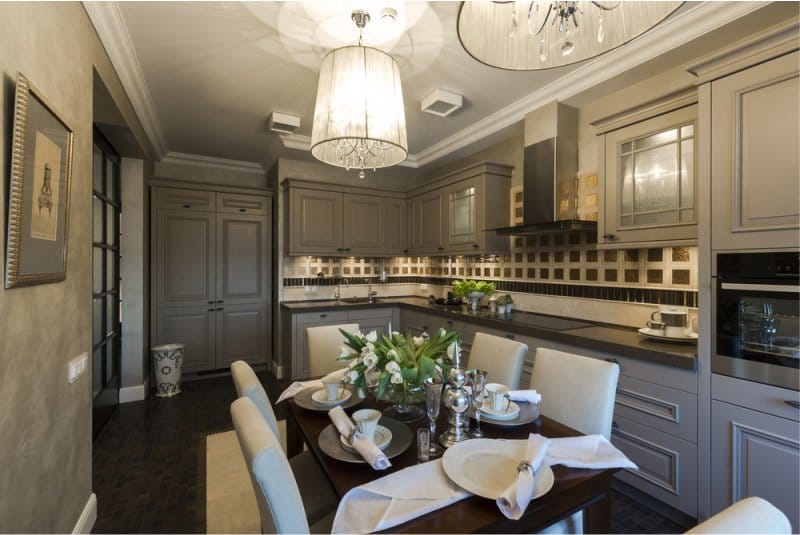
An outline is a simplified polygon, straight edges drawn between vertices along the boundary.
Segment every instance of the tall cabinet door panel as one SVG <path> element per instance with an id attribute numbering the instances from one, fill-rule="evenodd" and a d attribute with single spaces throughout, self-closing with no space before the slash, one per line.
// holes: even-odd
<path id="1" fill-rule="evenodd" d="M 406 216 L 407 204 L 404 199 L 387 199 L 385 213 L 385 253 L 389 255 L 394 255 L 398 256 L 406 253 L 408 249 L 407 236 Z"/>
<path id="2" fill-rule="evenodd" d="M 719 249 L 797 247 L 800 236 L 800 156 L 800 83 L 797 51 L 712 82 L 712 222 L 712 248 Z"/>
<path id="3" fill-rule="evenodd" d="M 418 202 L 419 210 L 418 218 L 420 227 L 416 230 L 419 234 L 419 252 L 424 253 L 436 253 L 443 250 L 441 237 L 442 231 L 442 212 L 441 191 L 437 191 L 420 197 Z"/>
<path id="4" fill-rule="evenodd" d="M 292 253 L 306 253 L 317 254 L 342 252 L 343 247 L 342 230 L 342 204 L 343 200 L 342 193 L 291 188 L 290 192 L 291 206 L 290 210 L 291 218 L 289 230 L 291 243 L 290 248 Z"/>
<path id="5" fill-rule="evenodd" d="M 218 214 L 217 219 L 217 282 L 216 303 L 227 303 L 260 302 L 267 298 L 269 290 L 268 272 L 269 252 L 269 234 L 264 216 Z"/>
<path id="6" fill-rule="evenodd" d="M 383 254 L 385 250 L 384 239 L 385 224 L 384 219 L 384 198 L 361 195 L 343 194 L 343 244 L 345 252 L 356 254 Z"/>
<path id="7" fill-rule="evenodd" d="M 157 269 L 156 280 L 159 306 L 172 306 L 205 305 L 215 300 L 215 214 L 211 213 L 173 210 L 162 210 L 158 212 L 157 233 Z"/>
<path id="8" fill-rule="evenodd" d="M 267 306 L 263 303 L 234 305 L 224 304 L 216 313 L 216 369 L 228 368 L 233 361 L 242 360 L 255 364 L 267 364 L 268 331 Z"/>
<path id="9" fill-rule="evenodd" d="M 167 343 L 180 343 L 185 345 L 182 371 L 188 373 L 213 369 L 215 362 L 215 313 L 214 308 L 208 305 L 190 307 L 172 307 L 159 309 L 157 315 L 156 345 Z"/>

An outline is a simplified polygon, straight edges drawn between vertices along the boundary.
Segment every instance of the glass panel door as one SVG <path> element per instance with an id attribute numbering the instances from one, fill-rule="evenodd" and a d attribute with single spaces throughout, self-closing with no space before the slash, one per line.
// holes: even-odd
<path id="1" fill-rule="evenodd" d="M 121 333 L 119 277 L 120 255 L 120 158 L 111 146 L 99 132 L 95 131 L 93 154 L 93 279 L 92 301 L 93 326 L 92 379 L 93 407 L 93 436 L 96 437 L 119 403 L 120 375 Z"/>

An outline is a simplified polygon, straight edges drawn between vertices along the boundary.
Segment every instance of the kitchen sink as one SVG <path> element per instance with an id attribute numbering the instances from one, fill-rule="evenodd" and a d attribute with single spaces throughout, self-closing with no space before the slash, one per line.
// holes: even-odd
<path id="1" fill-rule="evenodd" d="M 353 304 L 357 304 L 378 303 L 382 301 L 382 300 L 378 298 L 374 298 L 370 301 L 368 297 L 351 297 L 349 298 L 345 298 L 339 299 L 341 303 Z"/>

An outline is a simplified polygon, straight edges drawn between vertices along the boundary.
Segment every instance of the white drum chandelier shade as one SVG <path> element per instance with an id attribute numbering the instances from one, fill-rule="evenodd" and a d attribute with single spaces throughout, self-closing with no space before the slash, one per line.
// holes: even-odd
<path id="1" fill-rule="evenodd" d="M 579 62 L 601 54 L 622 45 L 647 31 L 675 11 L 684 2 L 656 1 L 519 1 L 496 2 L 481 0 L 462 2 L 458 18 L 458 35 L 464 49 L 475 59 L 490 66 L 512 70 L 535 70 L 552 68 Z"/>
<path id="2" fill-rule="evenodd" d="M 393 57 L 378 49 L 359 45 L 339 48 L 328 53 L 323 60 L 318 85 L 311 141 L 311 151 L 313 156 L 322 162 L 348 169 L 360 169 L 359 178 L 364 178 L 363 170 L 367 168 L 375 169 L 399 164 L 407 158 L 408 150 L 403 98 L 399 68 Z"/>

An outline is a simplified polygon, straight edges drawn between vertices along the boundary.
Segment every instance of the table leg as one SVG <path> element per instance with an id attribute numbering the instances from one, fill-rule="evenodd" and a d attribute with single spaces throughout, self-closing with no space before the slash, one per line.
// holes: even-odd
<path id="1" fill-rule="evenodd" d="M 584 509 L 584 525 L 583 527 L 584 533 L 610 533 L 611 501 L 611 474 L 609 474 L 603 483 L 604 495 L 601 499 L 596 501 Z"/>
<path id="2" fill-rule="evenodd" d="M 303 450 L 303 440 L 300 433 L 295 419 L 289 410 L 286 420 L 286 433 L 287 457 L 290 458 L 302 452 Z"/>

